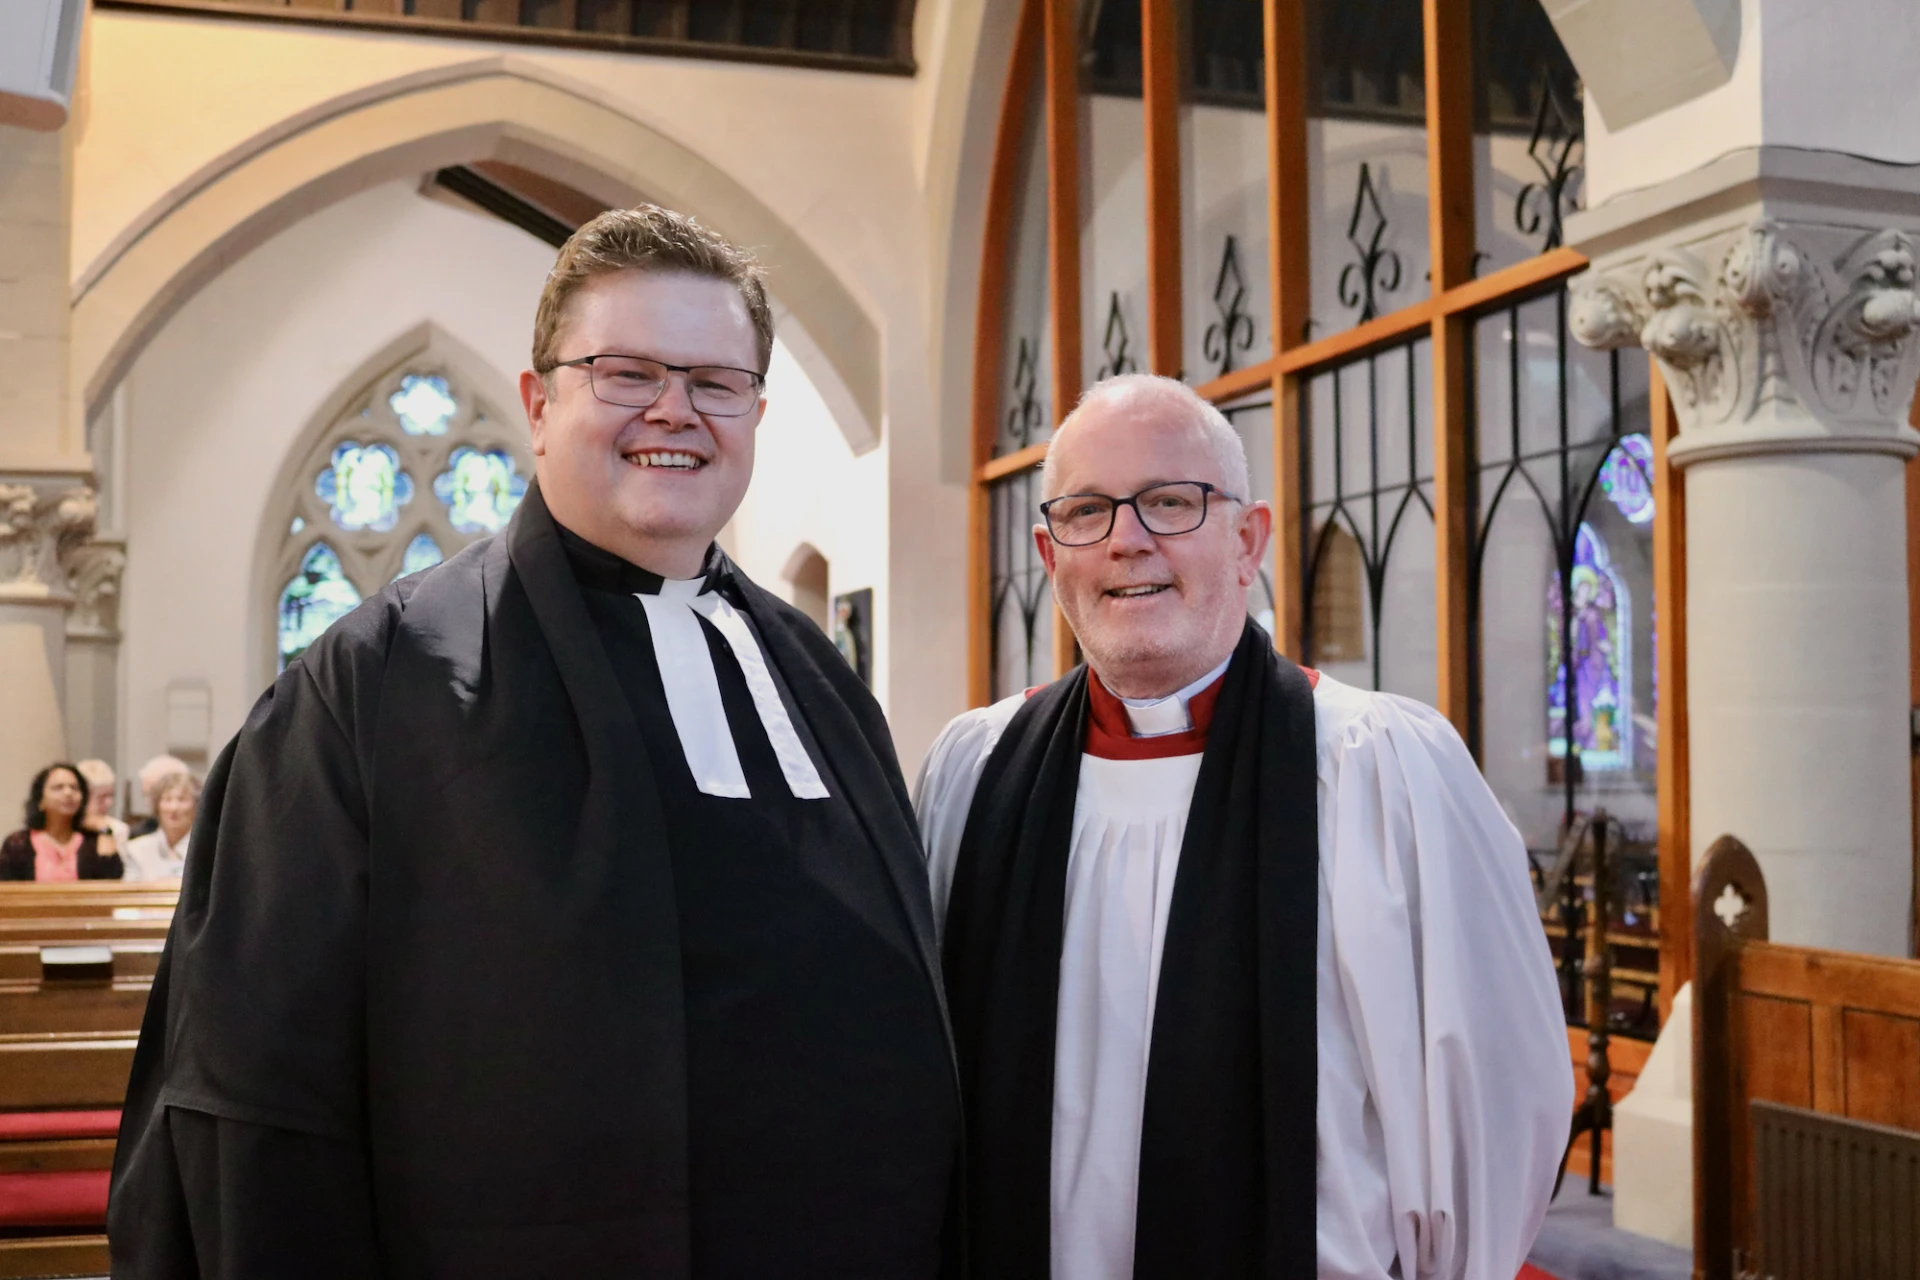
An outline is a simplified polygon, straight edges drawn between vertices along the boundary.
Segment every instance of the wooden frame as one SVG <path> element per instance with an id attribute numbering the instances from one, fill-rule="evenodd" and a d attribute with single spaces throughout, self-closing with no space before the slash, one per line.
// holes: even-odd
<path id="1" fill-rule="evenodd" d="M 1556 290 L 1588 262 L 1564 246 L 1475 277 L 1473 43 L 1470 0 L 1423 0 L 1432 294 L 1342 332 L 1307 341 L 1310 286 L 1307 0 L 1264 0 L 1272 355 L 1197 386 L 1198 394 L 1221 405 L 1269 390 L 1274 422 L 1275 637 L 1283 652 L 1301 652 L 1305 605 L 1298 576 L 1305 531 L 1299 438 L 1305 379 L 1426 335 L 1432 347 L 1438 707 L 1469 740 L 1474 714 L 1471 563 L 1474 534 L 1473 322 L 1480 316 Z M 1043 462 L 1046 444 L 993 456 L 1001 391 L 1012 230 L 1005 225 L 1031 111 L 1034 58 L 1044 62 L 1053 348 L 1053 421 L 1059 421 L 1078 396 L 1082 381 L 1080 243 L 1083 166 L 1074 0 L 1025 0 L 998 136 L 980 295 L 972 451 L 969 690 L 975 706 L 990 698 L 988 486 Z M 1655 453 L 1655 606 L 1661 622 L 1659 812 L 1661 901 L 1675 905 L 1688 901 L 1684 493 L 1666 455 L 1675 425 L 1656 373 L 1651 396 Z M 1142 0 L 1149 366 L 1166 374 L 1180 368 L 1180 37 L 1177 0 Z M 1662 911 L 1663 953 L 1658 999 L 1663 1018 L 1690 967 L 1688 911 Z M 1055 613 L 1055 672 L 1075 661 L 1071 636 Z M 1916 583 L 1920 585 L 1920 503 L 1915 500 Z M 1915 700 L 1920 705 L 1920 655 L 1915 655 Z"/>
<path id="2" fill-rule="evenodd" d="M 912 5 L 903 5 L 904 17 L 896 15 L 893 54 L 881 58 L 691 40 L 685 38 L 685 12 L 680 13 L 679 34 L 640 36 L 573 29 L 578 0 L 549 0 L 561 21 L 555 25 L 522 25 L 517 19 L 521 6 L 481 0 L 471 20 L 464 18 L 459 0 L 421 0 L 413 14 L 400 13 L 399 0 L 356 3 L 350 11 L 295 0 L 291 4 L 241 3 L 230 0 L 101 0 L 102 7 L 145 11 L 180 12 L 218 18 L 272 23 L 283 22 L 529 45 L 750 63 L 796 68 L 911 76 L 918 72 L 911 50 Z"/>

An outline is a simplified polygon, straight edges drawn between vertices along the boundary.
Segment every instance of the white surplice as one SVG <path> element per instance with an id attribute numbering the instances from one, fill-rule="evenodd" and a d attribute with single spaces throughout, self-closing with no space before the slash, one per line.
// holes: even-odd
<path id="1" fill-rule="evenodd" d="M 1321 675 L 1315 692 L 1320 860 L 1317 1008 L 1317 1243 L 1319 1280 L 1513 1280 L 1543 1219 L 1570 1118 L 1574 1083 L 1550 954 L 1535 911 L 1524 846 L 1452 727 L 1432 709 L 1405 698 L 1357 690 Z M 1131 1280 L 1142 1100 L 1165 924 L 1200 755 L 1148 760 L 1082 758 L 1069 859 L 1057 1021 L 1052 1148 L 1053 1280 Z M 1024 698 L 1021 694 L 956 718 L 930 749 L 914 797 L 927 844 L 936 920 L 943 921 L 964 826 L 984 764 Z M 1126 706 L 1136 737 L 1183 730 L 1193 686 L 1155 704 Z"/>

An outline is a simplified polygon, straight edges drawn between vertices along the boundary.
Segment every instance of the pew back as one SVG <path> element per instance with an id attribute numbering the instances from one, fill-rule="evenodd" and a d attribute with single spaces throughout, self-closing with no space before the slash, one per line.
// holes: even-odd
<path id="1" fill-rule="evenodd" d="M 1877 1153 L 1909 1143 L 1920 1160 L 1920 962 L 1781 945 L 1769 942 L 1766 885 L 1752 853 L 1735 838 L 1722 837 L 1698 866 L 1694 880 L 1695 993 L 1694 1051 L 1696 1274 L 1704 1280 L 1730 1280 L 1740 1269 L 1766 1275 L 1786 1260 L 1761 1256 L 1764 1233 L 1754 1211 L 1760 1183 L 1767 1183 L 1773 1200 L 1796 1180 L 1877 1179 L 1889 1164 Z M 1824 1233 L 1839 1242 L 1852 1238 L 1835 1223 L 1805 1217 L 1792 1274 L 1865 1280 L 1883 1273 L 1908 1279 L 1915 1273 L 1861 1268 L 1859 1260 L 1799 1248 Z M 1832 1150 L 1860 1152 L 1858 1167 L 1832 1168 L 1800 1160 L 1795 1145 L 1772 1136 L 1790 1131 L 1831 1135 Z M 1757 1148 L 1756 1123 L 1769 1137 Z M 1793 1114 L 1826 1118 L 1798 1123 Z M 1812 1212 L 1820 1212 L 1820 1196 L 1811 1197 Z"/>

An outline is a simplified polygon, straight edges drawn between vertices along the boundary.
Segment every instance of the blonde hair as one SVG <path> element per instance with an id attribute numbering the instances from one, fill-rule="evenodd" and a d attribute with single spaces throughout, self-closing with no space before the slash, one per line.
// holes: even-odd
<path id="1" fill-rule="evenodd" d="M 544 377 L 561 360 L 556 348 L 559 330 L 572 296 L 593 279 L 627 270 L 693 274 L 727 282 L 738 288 L 756 332 L 760 370 L 764 373 L 771 353 L 774 325 L 762 266 L 754 254 L 733 244 L 692 218 L 649 203 L 630 209 L 608 210 L 582 225 L 563 246 L 546 279 L 536 312 L 532 350 L 532 368 Z"/>

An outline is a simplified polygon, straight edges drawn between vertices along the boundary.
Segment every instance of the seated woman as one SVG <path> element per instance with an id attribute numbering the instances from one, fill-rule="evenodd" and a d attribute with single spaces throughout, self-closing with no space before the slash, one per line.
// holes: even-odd
<path id="1" fill-rule="evenodd" d="M 152 789 L 158 825 L 154 831 L 131 839 L 127 846 L 126 879 L 142 881 L 179 879 L 183 873 L 189 838 L 201 794 L 201 783 L 189 772 L 177 772 L 157 781 Z"/>
<path id="2" fill-rule="evenodd" d="M 0 846 L 0 880 L 72 881 L 82 879 L 119 879 L 124 869 L 113 834 L 99 819 L 87 816 L 89 786 L 75 765 L 61 763 L 48 766 L 34 777 L 26 805 L 26 827 L 8 836 Z"/>

